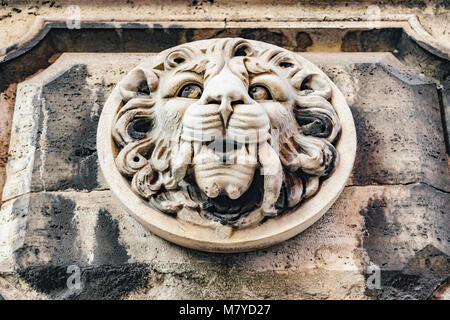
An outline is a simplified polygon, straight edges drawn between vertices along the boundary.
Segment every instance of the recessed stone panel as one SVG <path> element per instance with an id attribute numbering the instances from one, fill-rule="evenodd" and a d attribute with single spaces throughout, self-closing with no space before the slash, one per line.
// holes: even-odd
<path id="1" fill-rule="evenodd" d="M 356 162 L 349 184 L 354 185 L 381 184 L 403 184 L 424 182 L 449 192 L 449 179 L 447 161 L 438 92 L 435 84 L 411 73 L 389 53 L 328 53 L 326 54 L 303 54 L 308 58 L 322 66 L 323 69 L 343 92 L 354 116 L 358 142 Z"/>
<path id="2" fill-rule="evenodd" d="M 137 55 L 125 57 L 119 54 L 105 57 L 101 55 L 91 56 L 81 54 L 76 56 L 64 56 L 55 64 L 32 79 L 19 85 L 12 131 L 11 146 L 9 153 L 7 180 L 3 197 L 3 201 L 28 192 L 47 190 L 47 191 L 66 190 L 90 190 L 107 188 L 98 169 L 96 145 L 96 134 L 98 121 L 105 99 L 118 79 L 134 65 L 142 56 Z"/>

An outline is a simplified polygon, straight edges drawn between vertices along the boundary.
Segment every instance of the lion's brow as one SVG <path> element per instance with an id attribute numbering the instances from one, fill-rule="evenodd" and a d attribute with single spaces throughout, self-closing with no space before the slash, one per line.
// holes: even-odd
<path id="1" fill-rule="evenodd" d="M 205 72 L 206 68 L 207 60 L 205 59 L 203 59 L 199 61 L 194 61 L 180 67 L 175 73 L 179 73 L 188 71 L 196 73 L 200 75 L 201 75 Z"/>
<path id="2" fill-rule="evenodd" d="M 245 66 L 248 72 L 254 75 L 267 74 L 274 73 L 275 71 L 273 67 L 267 64 L 262 64 L 257 62 L 253 60 L 248 59 L 246 60 L 245 61 Z"/>

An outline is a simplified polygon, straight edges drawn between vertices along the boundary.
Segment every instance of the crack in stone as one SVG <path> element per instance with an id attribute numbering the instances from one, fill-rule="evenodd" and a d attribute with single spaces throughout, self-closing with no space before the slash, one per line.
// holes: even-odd
<path id="1" fill-rule="evenodd" d="M 85 190 L 74 189 L 58 190 L 44 190 L 30 191 L 10 198 L 3 201 L 2 205 L 7 202 L 15 200 L 19 198 L 30 194 L 49 193 L 56 193 L 54 194 L 63 193 L 84 193 L 99 192 L 110 191 L 110 188 L 101 188 L 103 189 Z M 393 186 L 391 187 L 399 186 L 422 185 L 427 186 L 438 191 L 446 194 L 450 194 L 450 192 L 440 188 L 434 186 L 428 183 L 422 182 L 407 182 L 405 183 L 386 183 L 382 184 L 376 183 L 362 185 L 348 184 L 345 186 L 346 188 L 355 187 L 374 187 Z"/>
<path id="2" fill-rule="evenodd" d="M 55 190 L 39 190 L 31 191 L 18 195 L 12 197 L 7 199 L 2 202 L 2 205 L 6 203 L 7 202 L 12 201 L 27 195 L 34 194 L 47 193 L 54 194 L 81 193 L 83 194 L 95 192 L 99 192 L 110 191 L 110 189 L 108 188 L 100 188 L 102 189 L 85 190 L 79 189 L 75 189 Z"/>
<path id="3" fill-rule="evenodd" d="M 446 194 L 450 194 L 450 191 L 445 190 L 437 187 L 425 182 L 421 182 L 413 181 L 415 182 L 395 183 L 387 183 L 381 184 L 374 182 L 376 183 L 362 185 L 348 184 L 344 187 L 368 187 L 372 186 L 376 187 L 377 186 L 381 187 L 386 186 L 403 186 L 418 185 L 422 185 L 427 186 L 438 191 Z"/>

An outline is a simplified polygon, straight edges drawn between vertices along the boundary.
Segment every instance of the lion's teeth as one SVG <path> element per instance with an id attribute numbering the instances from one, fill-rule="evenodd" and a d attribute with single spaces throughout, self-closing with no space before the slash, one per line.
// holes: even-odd
<path id="1" fill-rule="evenodd" d="M 236 199 L 240 197 L 241 195 L 241 191 L 236 185 L 232 184 L 226 186 L 225 190 L 230 199 Z"/>
<path id="2" fill-rule="evenodd" d="M 194 156 L 198 154 L 200 151 L 202 147 L 202 142 L 194 141 L 193 144 Z"/>
<path id="3" fill-rule="evenodd" d="M 179 148 L 172 159 L 172 172 L 174 177 L 177 182 L 181 181 L 184 177 L 186 173 L 187 166 L 191 163 L 192 151 L 192 146 L 190 142 L 183 141 L 179 146 Z"/>
<path id="4" fill-rule="evenodd" d="M 209 187 L 207 186 L 204 191 L 208 197 L 213 198 L 217 197 L 219 194 L 220 190 L 217 184 L 216 183 L 212 183 Z"/>
<path id="5" fill-rule="evenodd" d="M 258 157 L 261 165 L 263 169 L 262 172 L 264 176 L 264 194 L 262 206 L 261 205 L 263 214 L 267 216 L 271 216 L 276 215 L 276 211 L 275 204 L 279 196 L 283 180 L 282 175 L 282 166 L 279 157 L 273 149 L 267 142 L 259 146 L 258 153 Z"/>

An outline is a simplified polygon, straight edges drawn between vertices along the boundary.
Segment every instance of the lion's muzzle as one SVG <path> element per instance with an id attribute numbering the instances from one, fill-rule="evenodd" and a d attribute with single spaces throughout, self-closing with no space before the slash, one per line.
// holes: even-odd
<path id="1" fill-rule="evenodd" d="M 278 197 L 281 186 L 282 173 L 280 160 L 268 142 L 270 135 L 270 123 L 267 115 L 261 105 L 255 102 L 251 104 L 235 105 L 226 129 L 222 120 L 218 104 L 209 104 L 205 105 L 195 104 L 191 105 L 184 114 L 181 138 L 182 142 L 173 164 L 175 175 L 178 179 L 182 179 L 186 173 L 188 165 L 192 166 L 195 179 L 199 188 L 210 198 L 215 198 L 220 195 L 225 195 L 232 199 L 238 199 L 247 191 L 252 182 L 257 167 L 262 167 L 266 173 L 264 180 L 264 189 L 270 192 L 264 194 L 263 208 L 267 214 L 274 215 L 276 211 L 273 206 Z"/>
<path id="2" fill-rule="evenodd" d="M 208 82 L 199 101 L 189 106 L 184 113 L 182 122 L 181 145 L 173 163 L 174 177 L 180 180 L 185 176 L 188 164 L 191 164 L 198 187 L 210 198 L 215 198 L 221 195 L 225 195 L 232 199 L 238 199 L 247 191 L 252 183 L 256 168 L 261 167 L 265 171 L 264 186 L 265 191 L 262 206 L 263 212 L 269 215 L 275 215 L 277 210 L 273 207 L 280 193 L 282 178 L 282 167 L 278 156 L 269 144 L 270 132 L 270 121 L 266 112 L 261 105 L 250 97 L 244 84 L 229 68 L 225 67 Z"/>

